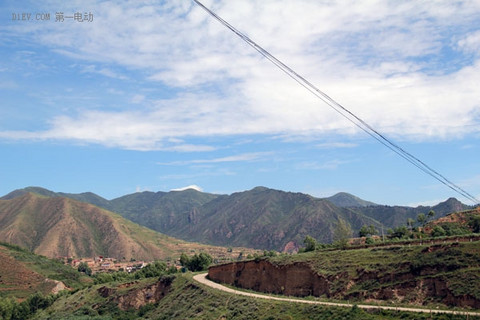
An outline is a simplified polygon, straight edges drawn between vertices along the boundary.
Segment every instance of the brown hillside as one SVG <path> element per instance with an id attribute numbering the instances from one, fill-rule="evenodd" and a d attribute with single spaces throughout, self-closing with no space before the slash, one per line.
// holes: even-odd
<path id="1" fill-rule="evenodd" d="M 57 285 L 56 281 L 47 279 L 46 277 L 34 271 L 27 268 L 26 266 L 10 256 L 8 249 L 0 245 L 0 296 L 21 295 L 20 293 L 24 293 L 31 294 L 37 292 L 41 292 L 44 294 L 52 293 L 53 289 Z"/>
<path id="2" fill-rule="evenodd" d="M 424 231 L 428 234 L 432 232 L 434 227 L 437 226 L 445 227 L 454 226 L 461 229 L 466 233 L 475 232 L 479 231 L 474 229 L 472 225 L 473 219 L 480 217 L 480 207 L 476 208 L 452 213 L 438 219 L 432 221 L 427 224 Z"/>
<path id="3" fill-rule="evenodd" d="M 439 244 L 399 246 L 350 250 L 322 250 L 293 255 L 243 261 L 209 267 L 208 277 L 213 281 L 262 292 L 298 296 L 314 296 L 346 300 L 378 302 L 383 301 L 422 305 L 430 303 L 439 303 L 450 306 L 480 308 L 480 251 L 479 242 L 447 242 Z"/>
<path id="4" fill-rule="evenodd" d="M 111 212 L 89 204 L 66 198 L 60 197 L 47 198 L 32 193 L 28 193 L 20 197 L 9 200 L 0 200 L 0 240 L 25 247 L 38 254 L 50 257 L 89 257 L 100 255 L 127 260 L 133 259 L 147 260 L 162 259 L 179 256 L 181 252 L 189 252 L 196 249 L 208 251 L 216 256 L 225 255 L 227 250 L 223 248 L 194 244 L 171 238 L 135 224 Z M 238 255 L 238 251 L 229 253 L 233 256 Z"/>
<path id="5" fill-rule="evenodd" d="M 463 211 L 457 212 L 452 213 L 444 217 L 439 218 L 432 222 L 433 225 L 444 223 L 459 223 L 463 225 L 467 224 L 470 217 L 474 215 L 479 215 L 480 213 L 480 207 L 477 207 L 477 208 L 470 210 Z"/>

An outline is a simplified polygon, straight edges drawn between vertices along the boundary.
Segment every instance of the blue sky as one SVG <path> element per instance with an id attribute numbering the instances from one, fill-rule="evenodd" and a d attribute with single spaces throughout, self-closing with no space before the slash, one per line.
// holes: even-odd
<path id="1" fill-rule="evenodd" d="M 358 129 L 285 75 L 191 1 L 44 1 L 7 1 L 0 3 L 0 194 L 33 185 L 64 192 L 94 192 L 109 199 L 138 191 L 165 191 L 195 184 L 207 192 L 230 193 L 262 186 L 324 197 L 343 191 L 380 204 L 399 205 L 434 204 L 452 197 L 471 203 L 402 159 Z M 480 24 L 480 3 L 476 1 L 306 1 L 302 0 L 248 1 L 205 1 L 204 4 L 362 119 L 476 197 L 480 199 Z M 93 21 L 55 20 L 57 11 L 71 17 L 76 12 L 92 14 Z M 31 13 L 30 20 L 18 20 L 22 13 Z M 36 20 L 46 15 L 50 13 L 50 20 Z"/>

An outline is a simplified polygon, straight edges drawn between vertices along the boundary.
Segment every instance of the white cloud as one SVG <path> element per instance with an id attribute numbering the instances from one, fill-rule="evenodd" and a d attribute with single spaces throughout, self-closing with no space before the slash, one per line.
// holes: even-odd
<path id="1" fill-rule="evenodd" d="M 56 52 L 89 63 L 84 72 L 97 73 L 111 78 L 126 79 L 121 70 L 140 70 L 146 81 L 179 91 L 174 98 L 152 98 L 152 105 L 121 112 L 89 111 L 77 114 L 64 114 L 51 119 L 50 128 L 42 132 L 0 132 L 0 137 L 23 139 L 65 139 L 137 150 L 153 150 L 203 151 L 214 150 L 212 146 L 170 142 L 170 138 L 178 138 L 256 134 L 319 136 L 329 134 L 358 134 L 359 130 L 286 76 L 193 3 L 168 1 L 161 4 L 116 3 L 106 2 L 90 4 L 95 10 L 94 24 L 72 24 L 66 29 L 54 24 L 31 24 L 9 28 L 10 32 L 31 35 Z M 287 0 L 283 1 L 231 1 L 205 2 L 217 13 L 308 79 L 322 90 L 381 132 L 404 139 L 450 139 L 479 132 L 479 113 L 478 84 L 480 80 L 480 60 L 473 60 L 453 68 L 442 69 L 450 62 L 441 57 L 443 49 L 451 49 L 456 46 L 465 52 L 479 51 L 479 31 L 476 22 L 480 17 L 479 3 L 473 2 L 401 2 L 369 1 L 323 2 Z M 134 94 L 129 103 L 140 104 L 146 98 L 140 94 Z"/>
<path id="2" fill-rule="evenodd" d="M 353 143 L 337 142 L 332 142 L 330 143 L 325 143 L 317 144 L 316 147 L 324 149 L 337 148 L 353 148 L 358 146 L 358 145 Z"/>
<path id="3" fill-rule="evenodd" d="M 131 103 L 137 104 L 143 102 L 145 100 L 145 96 L 140 94 L 135 94 L 131 99 Z"/>
<path id="4" fill-rule="evenodd" d="M 175 180 L 195 180 L 204 177 L 212 177 L 219 176 L 217 177 L 234 176 L 238 173 L 229 169 L 221 168 L 217 168 L 212 170 L 196 171 L 193 173 L 176 173 L 164 175 L 159 177 L 160 179 L 168 181 Z"/>
<path id="5" fill-rule="evenodd" d="M 246 153 L 228 156 L 215 158 L 211 159 L 196 159 L 185 161 L 179 161 L 164 163 L 157 163 L 160 165 L 176 165 L 199 164 L 209 164 L 213 163 L 236 162 L 245 162 L 258 161 L 267 159 L 271 159 L 273 153 L 269 152 L 255 152 L 251 153 Z"/>
<path id="6" fill-rule="evenodd" d="M 127 77 L 112 70 L 107 68 L 102 68 L 98 69 L 95 65 L 90 65 L 83 67 L 83 68 L 81 72 L 84 73 L 94 73 L 102 75 L 108 77 L 123 80 L 127 79 Z"/>
<path id="7" fill-rule="evenodd" d="M 169 190 L 172 191 L 182 191 L 186 190 L 191 189 L 198 191 L 203 192 L 203 189 L 200 187 L 196 185 L 189 185 L 189 186 L 173 189 Z"/>
<path id="8" fill-rule="evenodd" d="M 137 193 L 146 191 L 150 191 L 152 190 L 148 187 L 146 187 L 136 186 L 135 191 Z"/>
<path id="9" fill-rule="evenodd" d="M 460 49 L 469 53 L 473 53 L 478 55 L 480 51 L 480 29 L 479 31 L 473 32 L 466 35 L 465 37 L 458 41 L 458 46 Z"/>
<path id="10" fill-rule="evenodd" d="M 335 159 L 336 160 L 330 160 L 322 163 L 317 161 L 304 161 L 297 164 L 296 167 L 297 170 L 335 170 L 340 166 L 344 164 L 349 163 L 349 161 L 347 161 Z"/>
<path id="11" fill-rule="evenodd" d="M 16 82 L 9 80 L 0 80 L 0 89 L 6 89 L 11 90 L 18 89 L 20 87 Z"/>

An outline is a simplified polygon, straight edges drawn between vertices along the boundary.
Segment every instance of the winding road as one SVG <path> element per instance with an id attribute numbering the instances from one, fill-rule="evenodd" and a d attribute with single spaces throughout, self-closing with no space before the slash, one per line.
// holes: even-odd
<path id="1" fill-rule="evenodd" d="M 317 301 L 289 298 L 284 298 L 271 296 L 260 294 L 241 291 L 229 288 L 225 286 L 207 279 L 206 277 L 209 273 L 204 273 L 193 276 L 193 279 L 198 282 L 212 288 L 233 294 L 262 299 L 309 304 L 314 304 L 339 307 L 346 307 L 350 308 L 354 306 L 354 304 Z M 413 308 L 370 305 L 365 305 L 357 304 L 358 307 L 364 309 L 375 309 L 390 310 L 423 313 L 433 313 L 452 314 L 470 316 L 480 316 L 480 312 L 462 311 L 431 309 Z"/>

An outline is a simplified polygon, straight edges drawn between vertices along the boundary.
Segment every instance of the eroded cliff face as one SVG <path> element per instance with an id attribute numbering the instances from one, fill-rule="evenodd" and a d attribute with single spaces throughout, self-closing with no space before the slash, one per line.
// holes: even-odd
<path id="1" fill-rule="evenodd" d="M 135 281 L 121 285 L 116 288 L 110 288 L 106 286 L 101 287 L 97 290 L 101 296 L 105 298 L 108 298 L 116 303 L 120 310 L 137 309 L 149 303 L 154 303 L 159 301 L 170 291 L 172 279 L 170 278 L 164 278 L 155 283 L 144 287 L 137 287 L 138 281 Z M 124 293 L 122 289 L 129 289 Z M 118 291 L 122 290 L 122 294 Z"/>
<path id="2" fill-rule="evenodd" d="M 452 306 L 480 308 L 480 299 L 469 295 L 454 295 L 448 285 L 447 276 L 436 275 L 441 271 L 434 268 L 423 271 L 421 276 L 408 272 L 392 273 L 388 274 L 373 270 L 358 270 L 354 275 L 350 275 L 346 272 L 340 272 L 336 274 L 322 275 L 317 273 L 306 263 L 300 262 L 283 265 L 273 264 L 267 260 L 249 261 L 232 263 L 210 267 L 208 277 L 214 281 L 261 292 L 303 297 L 308 296 L 321 296 L 339 299 L 358 299 L 368 301 L 390 301 L 407 302 L 420 305 L 429 300 L 433 300 Z"/>
<path id="3" fill-rule="evenodd" d="M 257 262 L 253 261 L 240 262 L 211 267 L 209 270 L 209 278 L 218 282 L 230 284 L 239 287 L 269 293 L 276 293 L 294 296 L 307 296 L 311 295 L 318 296 L 328 294 L 330 290 L 328 280 L 314 272 L 308 265 L 300 263 L 296 263 L 292 265 L 280 266 L 274 265 L 267 261 L 263 260 Z"/>

